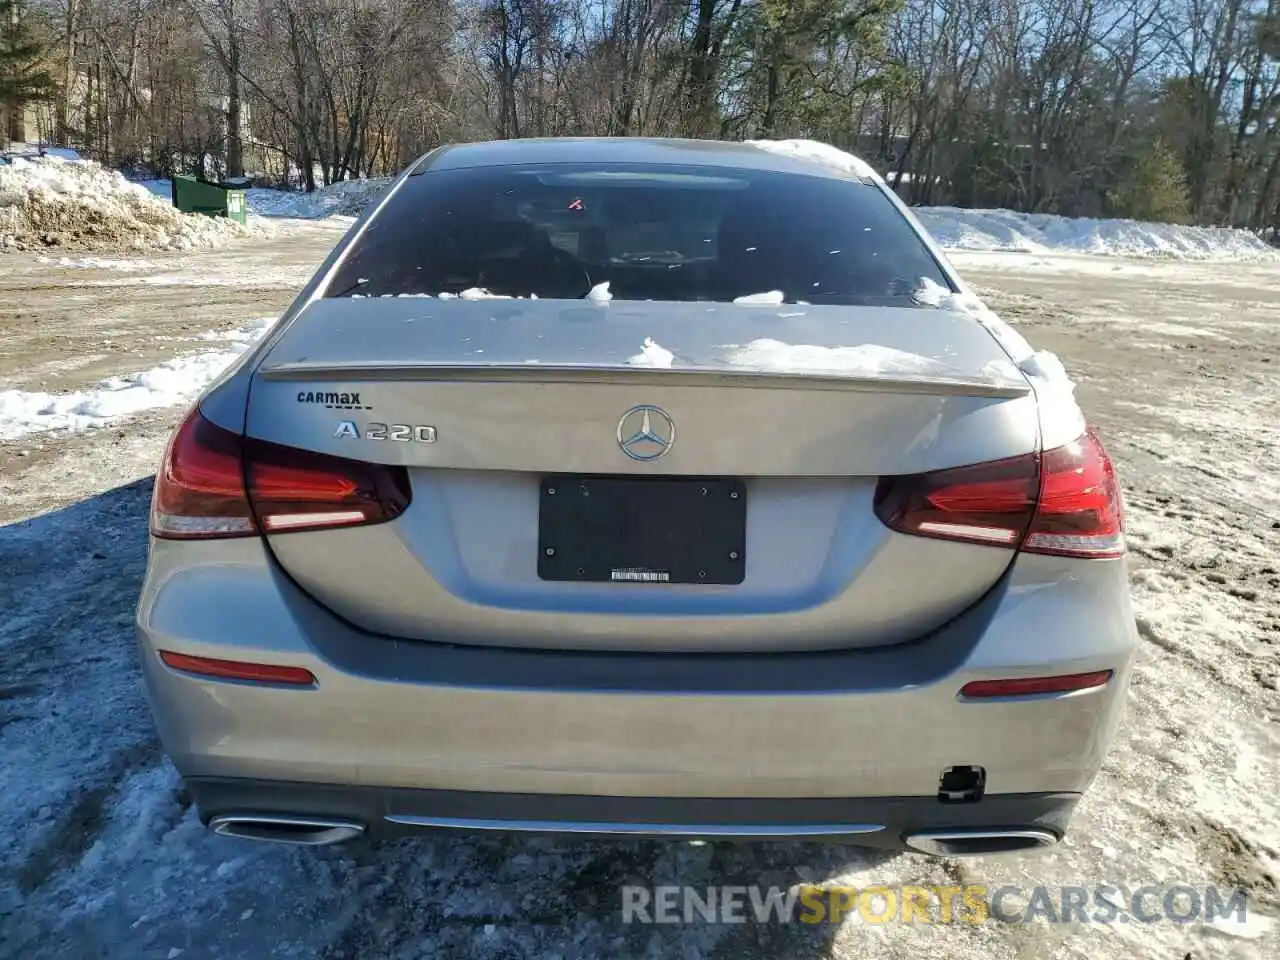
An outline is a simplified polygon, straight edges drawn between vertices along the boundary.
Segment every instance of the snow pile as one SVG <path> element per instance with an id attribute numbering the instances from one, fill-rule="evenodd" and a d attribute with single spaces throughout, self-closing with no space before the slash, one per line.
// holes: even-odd
<path id="1" fill-rule="evenodd" d="M 460 300 L 468 301 L 491 300 L 502 299 L 512 299 L 511 296 L 492 293 L 484 288 L 473 287 L 462 290 L 457 296 Z M 441 294 L 441 299 L 445 298 L 445 294 Z"/>
<path id="2" fill-rule="evenodd" d="M 441 292 L 435 296 L 441 300 L 460 299 L 466 301 L 495 300 L 526 299 L 524 296 L 514 297 L 510 295 L 494 294 L 484 288 L 472 287 L 455 294 L 451 292 Z M 379 298 L 432 298 L 430 293 L 409 293 L 407 294 L 384 294 Z M 527 299 L 538 300 L 537 295 L 530 293 Z M 362 299 L 362 295 L 353 295 L 352 299 Z"/>
<path id="3" fill-rule="evenodd" d="M 1012 371 L 1007 361 L 993 361 L 985 365 L 983 372 L 993 380 L 1019 380 L 1019 373 L 1031 383 L 1045 422 L 1055 423 L 1069 438 L 1077 437 L 1085 429 L 1086 423 L 1074 396 L 1075 384 L 1060 359 L 1050 351 L 1036 351 L 1021 334 L 996 314 L 978 297 L 970 291 L 953 292 L 927 278 L 922 278 L 912 296 L 917 303 L 966 314 L 983 326 L 1001 346 L 1017 368 Z"/>
<path id="4" fill-rule="evenodd" d="M 802 139 L 789 139 L 787 140 L 747 140 L 746 144 L 771 153 L 821 164 L 862 179 L 875 180 L 881 179 L 878 173 L 866 162 L 854 155 L 822 142 Z"/>
<path id="5" fill-rule="evenodd" d="M 301 219 L 317 219 L 332 216 L 359 216 L 368 204 L 375 199 L 382 190 L 392 182 L 392 178 L 373 178 L 375 179 L 342 181 L 307 193 L 260 188 L 253 188 L 247 191 L 249 210 L 262 216 Z"/>
<path id="6" fill-rule="evenodd" d="M 54 146 L 28 142 L 11 142 L 8 147 L 0 157 L 0 163 L 19 157 L 28 158 L 47 156 L 72 161 L 79 161 L 83 159 L 78 152 L 72 148 Z"/>
<path id="7" fill-rule="evenodd" d="M 650 337 L 646 337 L 642 345 L 642 352 L 627 359 L 629 364 L 635 366 L 658 368 L 671 368 L 675 355 L 669 350 L 663 347 Z"/>
<path id="8" fill-rule="evenodd" d="M 1024 375 L 1037 381 L 1041 387 L 1061 389 L 1064 401 L 1073 394 L 1075 386 L 1058 357 L 1051 352 L 1034 350 L 1024 336 L 997 315 L 977 296 L 970 291 L 953 292 L 926 277 L 921 279 L 911 298 L 917 303 L 963 313 L 976 319 L 1001 345 Z M 994 377 L 1009 377 L 1012 372 L 998 366 L 987 371 Z M 1041 401 L 1045 400 L 1045 391 L 1038 391 Z"/>
<path id="9" fill-rule="evenodd" d="M 1108 219 L 1077 218 L 1002 210 L 974 210 L 951 207 L 919 207 L 912 211 L 942 247 L 967 250 L 1077 253 L 1094 255 L 1207 260 L 1259 260 L 1280 259 L 1280 253 L 1255 234 L 1244 230 Z M 789 157 L 812 161 L 863 179 L 880 180 L 879 174 L 862 159 L 829 145 L 809 140 L 745 141 L 762 150 Z"/>
<path id="10" fill-rule="evenodd" d="M 237 354 L 257 342 L 276 321 L 276 317 L 262 317 L 256 319 L 244 327 L 223 332 L 215 331 L 207 331 L 196 336 L 197 340 L 229 343 Z"/>
<path id="11" fill-rule="evenodd" d="M 1077 218 L 1001 210 L 974 210 L 949 207 L 919 207 L 912 211 L 939 244 L 946 248 L 985 251 L 1055 252 L 1097 255 L 1202 260 L 1257 260 L 1280 259 L 1280 253 L 1254 234 L 1244 230 L 1142 222 L 1130 220 Z"/>
<path id="12" fill-rule="evenodd" d="M 160 263 L 143 259 L 124 259 L 89 256 L 76 258 L 65 257 L 55 258 L 40 256 L 36 262 L 66 268 L 108 270 L 122 272 L 132 272 L 159 269 Z"/>
<path id="13" fill-rule="evenodd" d="M 169 360 L 146 371 L 108 379 L 87 390 L 61 394 L 12 390 L 0 391 L 0 440 L 13 439 L 33 432 L 51 430 L 83 430 L 101 426 L 114 419 L 144 411 L 190 402 L 231 363 L 254 344 L 276 322 L 274 317 L 264 317 L 243 328 L 222 334 L 205 333 L 197 339 L 225 342 L 225 346 L 218 350 Z"/>
<path id="14" fill-rule="evenodd" d="M 333 216 L 358 217 L 368 205 L 393 179 L 388 177 L 363 180 L 349 180 L 322 187 L 311 193 L 269 188 L 250 188 L 245 191 L 248 208 L 252 214 L 264 217 L 295 219 L 321 219 Z M 166 200 L 171 197 L 171 180 L 167 179 L 136 180 L 137 185 Z"/>
<path id="15" fill-rule="evenodd" d="M 725 359 L 731 366 L 752 370 L 779 373 L 832 373 L 867 375 L 871 376 L 889 373 L 914 374 L 936 374 L 945 372 L 943 366 L 934 359 L 876 344 L 862 344 L 853 346 L 829 347 L 801 344 L 789 344 L 768 338 L 755 340 L 745 345 L 727 348 Z"/>
<path id="16" fill-rule="evenodd" d="M 186 249 L 219 247 L 257 232 L 226 219 L 183 214 L 145 188 L 127 181 L 119 172 L 108 170 L 91 161 L 73 162 L 54 157 L 19 159 L 0 167 L 0 248 L 57 247 L 123 249 Z"/>
<path id="17" fill-rule="evenodd" d="M 137 185 L 142 187 L 154 195 L 160 198 L 171 201 L 172 193 L 172 181 L 168 179 L 151 179 L 145 180 L 132 181 Z"/>
<path id="18" fill-rule="evenodd" d="M 774 290 L 765 292 L 736 297 L 732 302 L 739 305 L 753 305 L 758 306 L 781 305 L 785 300 L 785 295 L 783 291 Z"/>

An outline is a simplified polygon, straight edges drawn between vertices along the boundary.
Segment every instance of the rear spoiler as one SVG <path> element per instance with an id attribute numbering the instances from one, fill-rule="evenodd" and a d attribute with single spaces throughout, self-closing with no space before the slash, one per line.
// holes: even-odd
<path id="1" fill-rule="evenodd" d="M 597 383 L 653 385 L 656 377 L 668 378 L 682 386 L 740 386 L 779 389 L 820 390 L 1002 398 L 1017 398 L 1031 393 L 1030 383 L 1001 379 L 953 377 L 895 373 L 875 375 L 867 374 L 805 373 L 714 367 L 649 368 L 643 367 L 529 363 L 520 364 L 367 362 L 337 363 L 295 361 L 263 365 L 257 372 L 263 379 L 306 381 L 325 380 L 358 381 L 383 381 L 394 380 L 492 382 Z"/>

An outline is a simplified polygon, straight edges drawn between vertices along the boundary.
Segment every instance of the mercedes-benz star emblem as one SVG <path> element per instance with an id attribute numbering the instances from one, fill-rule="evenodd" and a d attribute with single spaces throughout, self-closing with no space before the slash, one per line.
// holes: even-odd
<path id="1" fill-rule="evenodd" d="M 633 407 L 624 413 L 617 425 L 617 440 L 620 447 L 627 456 L 638 461 L 654 461 L 665 455 L 674 444 L 676 436 L 674 423 L 669 415 L 657 406 L 645 404 Z"/>

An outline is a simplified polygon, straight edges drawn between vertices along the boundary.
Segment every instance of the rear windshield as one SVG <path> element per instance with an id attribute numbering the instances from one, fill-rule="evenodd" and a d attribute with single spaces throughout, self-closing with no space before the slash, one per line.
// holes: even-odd
<path id="1" fill-rule="evenodd" d="M 828 304 L 908 304 L 922 277 L 949 286 L 935 259 L 892 203 L 875 186 L 842 179 L 727 168 L 610 164 L 549 164 L 429 171 L 409 178 L 358 239 L 326 291 L 326 296 L 448 295 L 684 301 L 730 301 L 746 297 L 769 302 Z"/>

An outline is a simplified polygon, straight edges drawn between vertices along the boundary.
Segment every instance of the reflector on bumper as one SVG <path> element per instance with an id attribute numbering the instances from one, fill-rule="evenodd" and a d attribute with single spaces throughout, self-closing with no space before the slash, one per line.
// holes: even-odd
<path id="1" fill-rule="evenodd" d="M 158 656 L 169 667 L 182 672 L 212 678 L 267 683 L 311 686 L 316 683 L 316 678 L 309 670 L 299 667 L 243 662 L 187 655 L 161 649 Z"/>
<path id="2" fill-rule="evenodd" d="M 981 699 L 1028 696 L 1064 693 L 1104 686 L 1111 678 L 1113 671 L 1105 670 L 1093 672 L 1049 677 L 1015 678 L 973 681 L 964 685 L 959 692 L 962 699 Z"/>

